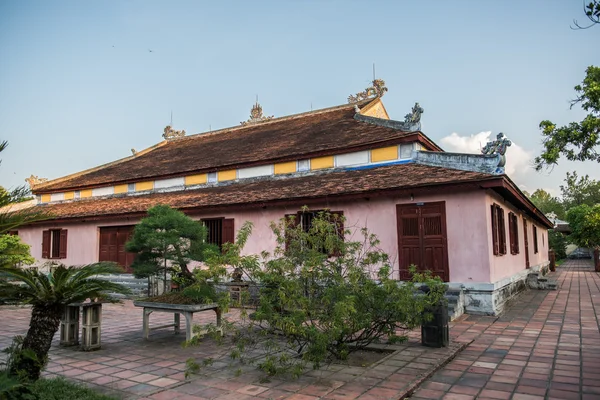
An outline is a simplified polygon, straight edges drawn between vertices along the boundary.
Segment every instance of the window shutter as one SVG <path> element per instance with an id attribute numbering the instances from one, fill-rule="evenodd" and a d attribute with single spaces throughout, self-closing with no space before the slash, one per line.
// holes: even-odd
<path id="1" fill-rule="evenodd" d="M 285 233 L 284 231 L 286 241 L 285 242 L 285 250 L 289 250 L 290 239 L 288 236 L 287 228 L 288 220 L 289 222 L 292 217 L 294 217 L 293 224 L 292 226 L 297 226 L 301 217 L 301 212 L 294 214 L 286 214 L 284 215 L 286 226 L 285 224 L 286 229 Z"/>
<path id="2" fill-rule="evenodd" d="M 234 243 L 235 241 L 234 220 L 235 219 L 223 219 L 222 224 L 222 243 Z"/>
<path id="3" fill-rule="evenodd" d="M 50 252 L 51 234 L 49 230 L 44 230 L 42 233 L 42 258 L 46 258 L 46 259 L 50 258 Z"/>
<path id="4" fill-rule="evenodd" d="M 334 220 L 336 227 L 337 234 L 343 242 L 344 240 L 344 226 L 343 215 L 343 211 L 335 211 L 330 213 L 333 215 L 337 215 L 339 217 L 338 218 Z M 339 249 L 336 249 L 332 255 L 338 257 L 342 255 Z"/>
<path id="5" fill-rule="evenodd" d="M 336 212 L 331 212 L 331 214 L 340 216 L 339 217 L 339 218 L 335 220 L 337 232 L 339 237 L 343 240 L 344 240 L 344 223 L 343 218 L 344 214 L 343 211 L 334 211 Z"/>
<path id="6" fill-rule="evenodd" d="M 63 228 L 60 232 L 60 237 L 59 246 L 60 244 L 59 253 L 59 258 L 66 258 L 67 256 L 67 230 Z"/>
<path id="7" fill-rule="evenodd" d="M 508 213 L 508 232 L 510 236 L 510 254 L 519 254 L 519 227 L 517 217 L 514 213 Z"/>
<path id="8" fill-rule="evenodd" d="M 500 255 L 504 255 L 507 253 L 506 238 L 505 224 L 504 211 L 502 208 L 497 206 L 498 216 L 498 221 L 497 221 L 499 229 L 498 233 L 499 239 L 499 251 Z"/>
<path id="9" fill-rule="evenodd" d="M 493 254 L 498 256 L 499 252 L 498 231 L 498 223 L 497 219 L 496 206 L 492 204 L 491 208 L 492 228 L 492 242 Z"/>

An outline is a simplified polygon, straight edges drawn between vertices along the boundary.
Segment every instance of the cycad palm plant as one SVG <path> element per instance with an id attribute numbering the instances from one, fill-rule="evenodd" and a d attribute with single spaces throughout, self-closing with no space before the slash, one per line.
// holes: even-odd
<path id="1" fill-rule="evenodd" d="M 111 263 L 97 263 L 79 267 L 67 267 L 61 266 L 47 275 L 34 270 L 14 267 L 0 267 L 0 271 L 16 281 L 10 282 L 0 279 L 0 297 L 7 301 L 30 304 L 32 308 L 29 329 L 23 341 L 22 351 L 34 352 L 37 362 L 27 357 L 20 358 L 11 368 L 14 375 L 25 373 L 30 380 L 37 380 L 47 357 L 54 335 L 59 327 L 61 317 L 65 306 L 71 303 L 83 302 L 87 299 L 100 299 L 110 301 L 119 301 L 110 297 L 109 293 L 115 293 L 128 294 L 130 290 L 122 285 L 99 279 L 98 275 L 124 272 L 118 265 Z"/>

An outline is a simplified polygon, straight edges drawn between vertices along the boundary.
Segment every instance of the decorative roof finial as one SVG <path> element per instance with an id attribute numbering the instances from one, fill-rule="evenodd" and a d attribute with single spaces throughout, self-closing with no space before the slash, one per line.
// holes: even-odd
<path id="1" fill-rule="evenodd" d="M 251 108 L 250 117 L 247 121 L 244 121 L 240 123 L 242 126 L 254 124 L 270 120 L 274 118 L 274 116 L 264 116 L 262 107 L 258 101 L 258 95 L 256 99 L 255 105 Z"/>
<path id="2" fill-rule="evenodd" d="M 385 85 L 385 81 L 381 79 L 374 79 L 372 82 L 372 86 L 367 88 L 362 92 L 360 92 L 355 95 L 350 95 L 348 98 L 348 103 L 354 103 L 370 98 L 381 97 L 389 90 Z"/>
<path id="3" fill-rule="evenodd" d="M 178 131 L 173 129 L 171 125 L 167 125 L 164 129 L 164 132 L 162 136 L 164 139 L 169 141 L 172 140 L 180 138 L 185 136 L 186 132 L 183 130 Z"/>
<path id="4" fill-rule="evenodd" d="M 46 178 L 39 178 L 39 177 L 32 174 L 30 177 L 25 179 L 25 181 L 29 184 L 30 188 L 32 188 L 37 185 L 47 182 L 49 180 Z"/>
<path id="5" fill-rule="evenodd" d="M 506 161 L 505 154 L 508 147 L 512 145 L 512 142 L 501 132 L 497 134 L 497 139 L 493 141 L 489 141 L 481 150 L 482 154 L 489 155 L 500 154 L 500 161 L 498 165 L 500 167 L 504 167 Z"/>

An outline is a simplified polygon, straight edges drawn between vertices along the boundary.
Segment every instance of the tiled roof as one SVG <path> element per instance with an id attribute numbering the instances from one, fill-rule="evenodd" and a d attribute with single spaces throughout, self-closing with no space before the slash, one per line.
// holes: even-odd
<path id="1" fill-rule="evenodd" d="M 143 213 L 149 208 L 157 204 L 166 204 L 182 210 L 205 209 L 217 207 L 240 206 L 281 201 L 299 203 L 312 199 L 325 198 L 332 199 L 336 197 L 400 189 L 409 189 L 421 187 L 473 182 L 499 177 L 489 174 L 428 166 L 411 163 L 382 166 L 376 168 L 335 171 L 282 179 L 263 179 L 191 190 L 86 200 L 41 205 L 57 219 L 75 219 L 99 217 L 111 217 L 128 214 Z"/>
<path id="2" fill-rule="evenodd" d="M 194 135 L 164 143 L 138 155 L 94 169 L 55 180 L 36 186 L 34 192 L 43 193 L 77 189 L 137 181 L 159 177 L 181 176 L 186 174 L 267 163 L 275 161 L 289 161 L 320 153 L 333 154 L 349 149 L 396 140 L 414 135 L 414 132 L 407 132 L 357 121 L 353 118 L 355 114 L 355 104 L 350 104 L 281 118 L 254 125 L 240 126 L 203 134 Z M 361 106 L 367 105 L 370 100 L 357 104 Z"/>

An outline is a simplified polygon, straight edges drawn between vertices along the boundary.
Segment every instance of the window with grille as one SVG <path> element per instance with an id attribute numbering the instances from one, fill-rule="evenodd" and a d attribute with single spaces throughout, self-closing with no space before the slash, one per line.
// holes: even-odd
<path id="1" fill-rule="evenodd" d="M 537 228 L 534 224 L 533 227 L 533 235 L 534 253 L 537 254 L 538 252 L 538 241 L 537 232 Z"/>
<path id="2" fill-rule="evenodd" d="M 492 228 L 492 234 L 493 254 L 502 256 L 506 254 L 506 235 L 505 228 L 504 211 L 498 204 L 494 204 L 491 206 Z"/>
<path id="3" fill-rule="evenodd" d="M 520 253 L 519 247 L 518 230 L 518 216 L 510 211 L 509 216 L 509 230 L 510 244 L 511 254 L 515 255 Z"/>
<path id="4" fill-rule="evenodd" d="M 285 216 L 286 220 L 294 216 L 294 221 L 296 225 L 300 225 L 303 231 L 308 233 L 313 226 L 313 220 L 321 213 L 328 212 L 331 217 L 331 222 L 335 223 L 335 227 L 338 235 L 343 241 L 344 237 L 343 211 L 315 210 L 313 211 L 300 211 L 295 214 L 286 214 Z M 286 250 L 289 246 L 289 237 L 286 241 Z M 323 245 L 322 248 L 318 250 L 325 253 L 325 249 Z M 340 255 L 336 252 L 331 255 L 332 256 Z"/>
<path id="5" fill-rule="evenodd" d="M 51 230 L 46 230 L 42 232 L 42 258 L 57 259 L 67 258 L 67 229 L 53 229 Z"/>
<path id="6" fill-rule="evenodd" d="M 218 218 L 212 218 L 210 219 L 203 219 L 201 220 L 207 228 L 207 242 L 215 245 L 221 248 L 224 243 L 232 243 L 235 241 L 234 224 L 234 219 Z"/>

